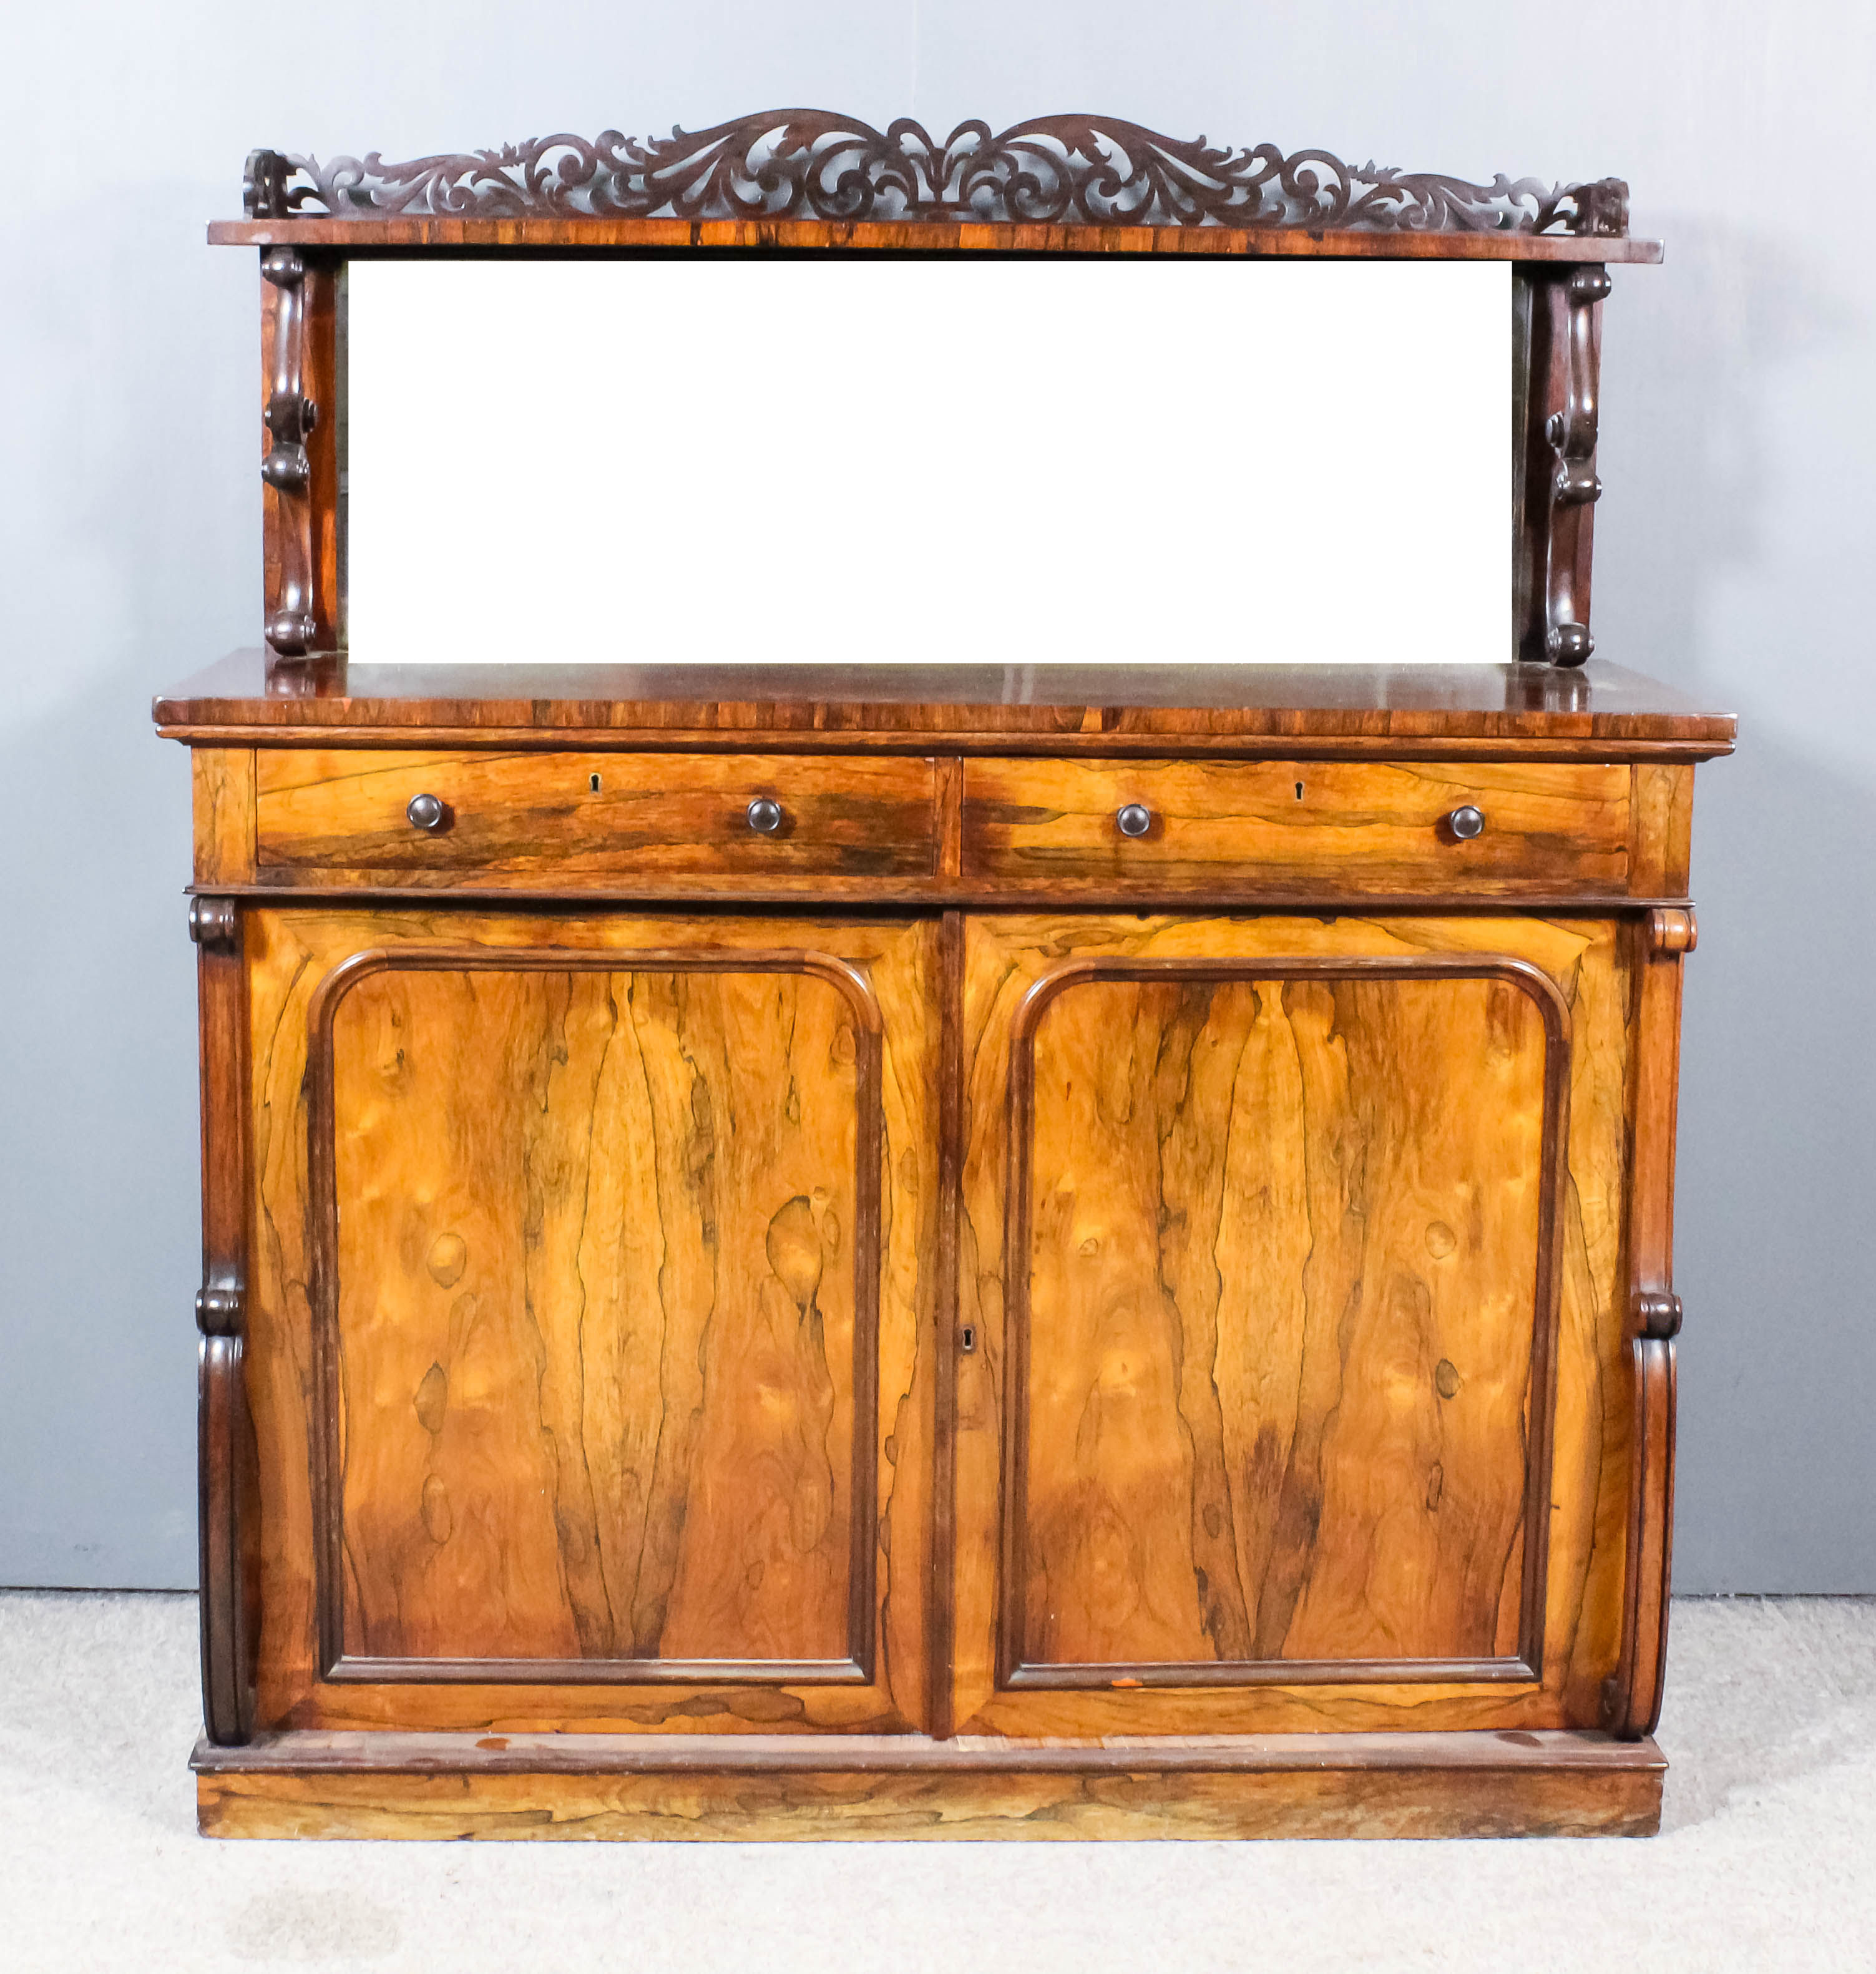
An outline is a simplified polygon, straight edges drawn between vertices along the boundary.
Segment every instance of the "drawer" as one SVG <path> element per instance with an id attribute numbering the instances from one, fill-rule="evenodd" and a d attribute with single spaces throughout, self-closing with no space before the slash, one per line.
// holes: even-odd
<path id="1" fill-rule="evenodd" d="M 256 861 L 262 883 L 331 880 L 441 887 L 468 884 L 546 887 L 563 882 L 720 875 L 745 880 L 782 877 L 925 875 L 933 871 L 935 772 L 930 759 L 751 755 L 710 756 L 261 749 L 256 769 Z M 435 828 L 412 821 L 428 813 L 425 795 L 439 805 Z"/>
<path id="2" fill-rule="evenodd" d="M 1631 778 L 1627 766 L 1596 764 L 1254 762 L 984 760 L 966 763 L 961 849 L 966 877 L 1258 894 L 1342 890 L 1355 894 L 1517 894 L 1623 892 L 1629 881 Z M 1476 809 L 1483 826 L 1470 838 L 1461 833 L 1474 819 L 1455 812 Z"/>

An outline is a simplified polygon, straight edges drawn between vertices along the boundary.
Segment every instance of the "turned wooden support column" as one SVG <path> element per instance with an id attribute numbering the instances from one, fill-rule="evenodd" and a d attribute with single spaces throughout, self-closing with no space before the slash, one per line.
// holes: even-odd
<path id="1" fill-rule="evenodd" d="M 277 659 L 297 660 L 312 652 L 333 649 L 339 641 L 337 535 L 336 359 L 337 265 L 291 247 L 274 246 L 262 251 L 263 457 L 264 631 L 269 652 Z"/>
<path id="2" fill-rule="evenodd" d="M 1594 507 L 1602 492 L 1596 465 L 1599 424 L 1599 359 L 1602 306 L 1612 289 L 1605 266 L 1591 264 L 1531 273 L 1529 278 L 1529 366 L 1523 421 L 1523 515 L 1520 551 L 1527 593 L 1520 602 L 1520 657 L 1573 669 L 1584 664 L 1596 649 L 1589 621 Z"/>

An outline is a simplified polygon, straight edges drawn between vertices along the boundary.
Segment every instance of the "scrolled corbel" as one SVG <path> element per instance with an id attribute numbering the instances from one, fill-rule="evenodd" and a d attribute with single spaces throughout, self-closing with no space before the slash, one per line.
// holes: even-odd
<path id="1" fill-rule="evenodd" d="M 1652 908 L 1647 916 L 1647 937 L 1651 956 L 1662 958 L 1680 958 L 1694 953 L 1698 944 L 1697 921 L 1691 907 L 1670 907 Z"/>
<path id="2" fill-rule="evenodd" d="M 205 950 L 231 953 L 238 949 L 240 936 L 240 921 L 237 901 L 231 897 L 200 895 L 190 898 L 188 916 L 190 938 Z"/>

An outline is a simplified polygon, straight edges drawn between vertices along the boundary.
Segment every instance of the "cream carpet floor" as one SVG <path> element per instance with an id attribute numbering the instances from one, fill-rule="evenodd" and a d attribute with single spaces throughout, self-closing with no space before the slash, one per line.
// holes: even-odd
<path id="1" fill-rule="evenodd" d="M 1876 1600 L 1694 1601 L 1675 1605 L 1663 1744 L 1671 1762 L 1663 1835 L 1655 1841 L 1097 1844 L 644 1845 L 215 1843 L 196 1837 L 186 1756 L 196 1732 L 195 1599 L 183 1595 L 0 1593 L 0 1970 L 158 1969 L 605 1970 L 618 1974 L 864 1974 L 1252 1973 L 1351 1969 L 1551 1970 L 1876 1969 Z"/>

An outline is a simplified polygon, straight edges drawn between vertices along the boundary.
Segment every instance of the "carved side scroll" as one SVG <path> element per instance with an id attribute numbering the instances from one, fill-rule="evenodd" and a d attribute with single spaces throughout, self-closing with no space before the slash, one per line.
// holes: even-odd
<path id="1" fill-rule="evenodd" d="M 202 896 L 191 900 L 189 926 L 198 948 L 201 1033 L 204 1285 L 195 1300 L 198 1341 L 198 1578 L 204 1719 L 207 1739 L 218 1746 L 244 1743 L 252 1733 L 257 1641 L 257 1467 L 244 1382 L 246 1137 L 245 982 L 239 906 L 232 898 Z"/>
<path id="2" fill-rule="evenodd" d="M 328 161 L 258 149 L 248 159 L 244 205 L 250 218 L 290 218 L 320 212 L 352 218 L 416 216 L 865 220 L 1454 231 L 1566 232 L 1610 238 L 1627 234 L 1628 186 L 1618 179 L 1563 185 L 1498 174 L 1488 185 L 1368 164 L 1353 168 L 1321 149 L 1287 152 L 1271 142 L 1243 149 L 1172 138 L 1116 117 L 1064 114 L 1025 120 L 996 134 L 980 119 L 960 123 L 942 143 L 913 120 L 897 119 L 883 132 L 859 120 L 812 109 L 758 112 L 694 133 L 675 127 L 668 139 L 635 139 L 609 130 L 592 140 L 565 133 L 487 149 L 386 163 L 379 152 Z"/>
<path id="3" fill-rule="evenodd" d="M 1684 962 L 1697 943 L 1697 923 L 1690 907 L 1652 909 L 1638 926 L 1639 992 L 1635 1042 L 1629 1333 L 1633 1381 L 1624 1618 L 1621 1664 L 1609 1690 L 1608 1726 L 1623 1738 L 1637 1738 L 1655 1730 L 1661 1705 L 1671 1582 L 1675 1459 L 1678 1338 L 1683 1320 L 1681 1300 L 1671 1288 L 1674 1163 L 1679 1021 Z"/>

